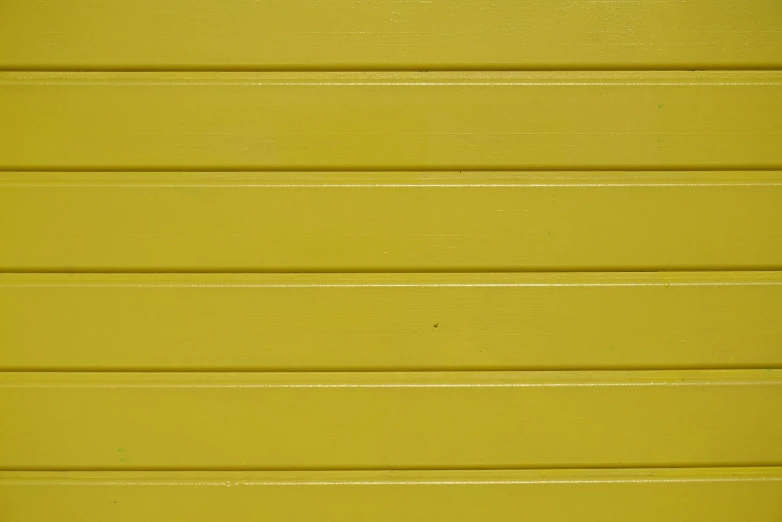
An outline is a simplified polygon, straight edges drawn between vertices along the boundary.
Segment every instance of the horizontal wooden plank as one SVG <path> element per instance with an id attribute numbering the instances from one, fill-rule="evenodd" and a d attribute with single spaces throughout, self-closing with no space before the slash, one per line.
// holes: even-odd
<path id="1" fill-rule="evenodd" d="M 0 473 L 0 503 L 5 522 L 47 522 L 53 520 L 78 520 L 84 522 L 188 521 L 241 520 L 256 518 L 260 512 L 266 520 L 362 522 L 368 520 L 382 522 L 446 520 L 460 522 L 543 520 L 554 522 L 624 520 L 636 522 L 735 522 L 742 519 L 757 522 L 778 522 L 782 516 L 782 468 L 729 468 L 721 469 L 586 470 L 431 472 L 256 472 L 252 473 L 100 472 L 55 473 L 37 472 Z"/>
<path id="2" fill-rule="evenodd" d="M 466 174 L 450 173 L 267 173 L 7 173 L 0 176 L 0 233 L 5 245 L 0 251 L 0 270 L 11 271 L 339 271 L 475 271 L 552 270 L 779 269 L 782 265 L 782 173 L 592 173 L 585 175 L 507 172 Z"/>
<path id="3" fill-rule="evenodd" d="M 589 274 L 316 274 L 276 275 L 272 274 L 212 275 L 142 274 L 116 275 L 0 274 L 0 338 L 7 349 L 0 350 L 0 370 L 338 370 L 650 368 L 782 367 L 782 272 L 719 273 Z"/>
<path id="4" fill-rule="evenodd" d="M 7 169 L 153 169 L 157 168 L 242 169 L 367 169 L 662 168 L 782 168 L 782 72 L 729 72 L 409 73 L 0 73 L 0 167 Z"/>
<path id="5" fill-rule="evenodd" d="M 261 2 L 192 0 L 138 0 L 120 5 L 111 0 L 74 0 L 64 3 L 41 0 L 5 0 L 0 25 L 0 68 L 213 68 L 591 68 L 669 68 L 737 68 L 782 66 L 782 39 L 778 30 L 782 12 L 776 0 L 743 0 L 740 5 L 715 3 L 704 0 L 622 0 L 607 2 L 576 2 L 568 0 L 495 0 L 489 3 L 464 0 L 404 1 L 388 0 L 328 0 L 310 1 L 266 0 Z"/>
<path id="6" fill-rule="evenodd" d="M 579 372 L 236 373 L 0 373 L 0 467 L 4 469 L 193 469 L 482 468 L 635 466 L 782 465 L 782 370 Z"/>

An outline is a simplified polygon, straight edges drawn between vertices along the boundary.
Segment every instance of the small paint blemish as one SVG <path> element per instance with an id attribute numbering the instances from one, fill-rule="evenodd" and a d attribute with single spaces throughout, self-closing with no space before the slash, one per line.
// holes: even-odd
<path id="1" fill-rule="evenodd" d="M 662 109 L 664 106 L 664 104 L 658 104 L 657 107 L 658 109 Z"/>
<path id="2" fill-rule="evenodd" d="M 439 324 L 440 323 L 435 323 L 434 326 L 434 328 L 438 328 Z"/>

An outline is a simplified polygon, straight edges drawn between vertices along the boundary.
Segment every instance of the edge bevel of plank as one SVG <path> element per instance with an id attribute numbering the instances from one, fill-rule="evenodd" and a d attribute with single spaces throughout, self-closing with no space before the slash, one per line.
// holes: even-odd
<path id="1" fill-rule="evenodd" d="M 0 235 L 4 236 L 4 247 L 0 252 L 0 271 L 26 272 L 435 272 L 707 270 L 776 270 L 782 268 L 782 177 L 779 172 L 573 173 L 370 173 L 16 173 L 0 175 Z"/>
<path id="2" fill-rule="evenodd" d="M 166 0 L 138 0 L 120 9 L 112 0 L 72 0 L 67 6 L 39 0 L 5 0 L 5 9 L 0 20 L 0 68 L 101 69 L 232 69 L 296 68 L 307 69 L 350 68 L 461 69 L 524 68 L 765 68 L 782 66 L 782 43 L 778 34 L 779 6 L 772 0 L 742 1 L 740 8 L 701 0 L 653 1 L 571 2 L 567 0 L 497 0 L 485 5 L 469 0 L 418 2 L 375 0 L 368 2 L 267 0 L 263 2 L 222 1 L 219 8 L 209 1 Z"/>
<path id="3" fill-rule="evenodd" d="M 0 351 L 0 370 L 110 371 L 439 370 L 524 370 L 678 368 L 782 368 L 782 328 L 777 317 L 782 305 L 782 272 L 680 273 L 411 274 L 0 274 L 0 337 L 8 348 Z"/>

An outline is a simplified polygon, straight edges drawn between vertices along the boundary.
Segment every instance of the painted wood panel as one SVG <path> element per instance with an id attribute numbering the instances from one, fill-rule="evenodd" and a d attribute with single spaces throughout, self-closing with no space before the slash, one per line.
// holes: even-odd
<path id="1" fill-rule="evenodd" d="M 782 465 L 782 370 L 589 372 L 525 372 L 233 373 L 2 373 L 0 381 L 0 468 L 40 470 L 153 469 L 167 470 L 246 469 L 396 469 L 648 466 Z"/>
<path id="2" fill-rule="evenodd" d="M 782 275 L 778 272 L 720 272 L 716 273 L 554 274 L 189 274 L 0 274 L 0 337 L 5 347 L 0 353 L 0 370 L 236 370 L 337 370 L 673 368 L 782 368 Z"/>
<path id="3" fill-rule="evenodd" d="M 390 0 L 268 0 L 257 2 L 234 0 L 138 0 L 118 3 L 113 0 L 71 0 L 67 2 L 40 0 L 4 0 L 0 18 L 0 67 L 22 69 L 288 69 L 362 69 L 623 68 L 765 68 L 782 66 L 782 37 L 779 32 L 782 8 L 776 0 L 748 0 L 723 3 L 704 0 L 630 0 L 604 1 L 541 0 L 495 0 L 491 2 L 464 0 L 406 1 Z"/>
<path id="4" fill-rule="evenodd" d="M 738 521 L 777 522 L 782 516 L 782 469 L 778 468 L 719 469 L 674 469 L 614 470 L 347 472 L 208 473 L 204 472 L 79 472 L 57 473 L 35 472 L 0 472 L 0 505 L 6 522 L 27 522 L 62 519 L 86 522 L 156 520 L 195 522 L 231 519 L 308 520 L 354 522 L 370 520 L 382 522 L 447 520 L 461 522 L 536 520 L 598 522 L 617 520 L 644 522 Z"/>
<path id="5" fill-rule="evenodd" d="M 328 169 L 598 169 L 782 168 L 782 71 L 752 72 L 638 72 L 250 73 L 0 73 L 0 135 L 0 167 L 6 169 Z"/>
<path id="6" fill-rule="evenodd" d="M 0 4 L 0 521 L 399 520 L 507 521 L 778 522 L 782 515 L 782 17 L 780 1 L 560 0 L 136 0 L 3 0 Z"/>
<path id="7" fill-rule="evenodd" d="M 0 269 L 11 271 L 278 271 L 282 272 L 590 270 L 775 269 L 782 267 L 782 179 L 780 172 L 567 173 L 104 173 L 6 173 L 0 180 L 0 233 L 5 241 L 0 253 Z"/>

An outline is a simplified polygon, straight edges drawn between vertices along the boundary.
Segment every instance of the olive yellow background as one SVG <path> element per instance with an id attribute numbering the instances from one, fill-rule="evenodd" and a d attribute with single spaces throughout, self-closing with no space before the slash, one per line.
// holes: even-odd
<path id="1" fill-rule="evenodd" d="M 777 0 L 710 3 L 704 0 L 408 0 L 69 0 L 6 0 L 0 3 L 0 518 L 3 522 L 280 520 L 405 521 L 776 522 L 782 519 L 782 6 Z"/>

